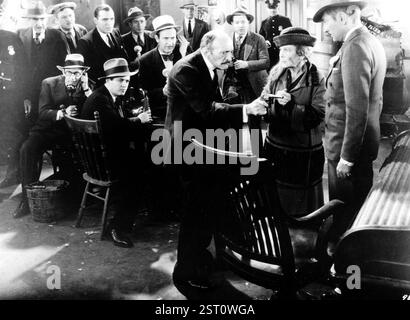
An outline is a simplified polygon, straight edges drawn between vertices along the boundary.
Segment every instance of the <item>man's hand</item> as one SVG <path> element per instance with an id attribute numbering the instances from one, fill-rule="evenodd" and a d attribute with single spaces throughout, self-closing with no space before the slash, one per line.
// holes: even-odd
<path id="1" fill-rule="evenodd" d="M 249 67 L 247 62 L 242 60 L 238 60 L 234 62 L 235 71 L 236 70 L 243 69 L 248 69 L 248 67 Z"/>
<path id="2" fill-rule="evenodd" d="M 136 117 L 142 113 L 143 111 L 143 107 L 140 107 L 136 109 L 132 109 L 132 115 Z"/>
<path id="3" fill-rule="evenodd" d="M 143 123 L 148 123 L 152 122 L 152 120 L 151 111 L 149 110 L 145 112 L 143 112 L 136 117 L 139 118 L 141 122 L 141 123 L 145 124 Z"/>
<path id="4" fill-rule="evenodd" d="M 265 101 L 259 98 L 258 98 L 251 103 L 245 105 L 247 115 L 264 115 L 267 113 L 267 109 L 268 105 Z"/>
<path id="5" fill-rule="evenodd" d="M 286 105 L 290 100 L 291 102 L 292 95 L 288 93 L 286 89 L 285 90 L 281 90 L 276 92 L 275 94 L 283 97 L 281 98 L 277 98 L 278 103 L 281 105 Z"/>
<path id="6" fill-rule="evenodd" d="M 341 179 L 349 178 L 351 176 L 352 170 L 352 166 L 350 166 L 346 164 L 341 161 L 339 161 L 339 162 L 336 169 L 337 177 Z"/>
<path id="7" fill-rule="evenodd" d="M 32 107 L 31 101 L 27 99 L 25 99 L 24 102 L 24 108 L 25 114 L 26 116 L 30 115 Z"/>
<path id="8" fill-rule="evenodd" d="M 84 92 L 88 91 L 90 89 L 89 87 L 88 74 L 86 73 L 84 73 L 81 78 L 81 85 Z"/>
<path id="9" fill-rule="evenodd" d="M 66 114 L 70 116 L 71 117 L 76 117 L 78 114 L 78 110 L 76 105 L 72 105 L 68 106 L 65 110 Z"/>

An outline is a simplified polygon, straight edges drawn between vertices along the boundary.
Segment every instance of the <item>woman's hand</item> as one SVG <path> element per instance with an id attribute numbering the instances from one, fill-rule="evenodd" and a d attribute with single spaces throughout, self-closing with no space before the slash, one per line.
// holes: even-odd
<path id="1" fill-rule="evenodd" d="M 286 89 L 285 90 L 281 90 L 276 92 L 276 95 L 280 96 L 283 98 L 278 98 L 276 99 L 280 105 L 285 105 L 289 102 L 290 102 L 292 98 L 291 94 L 288 93 Z"/>

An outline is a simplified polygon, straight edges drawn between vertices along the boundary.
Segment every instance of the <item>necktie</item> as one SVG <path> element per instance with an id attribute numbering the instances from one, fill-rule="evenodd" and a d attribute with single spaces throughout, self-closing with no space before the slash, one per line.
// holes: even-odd
<path id="1" fill-rule="evenodd" d="M 290 90 L 290 89 L 292 82 L 292 77 L 291 70 L 288 68 L 286 72 L 286 89 L 289 90 Z"/>
<path id="2" fill-rule="evenodd" d="M 173 54 L 165 55 L 167 54 L 163 54 L 161 55 L 165 62 L 166 61 L 173 61 L 174 57 L 174 56 Z"/>
<path id="3" fill-rule="evenodd" d="M 66 38 L 70 49 L 70 53 L 71 53 L 75 52 L 76 46 L 73 39 L 73 34 L 69 30 L 66 34 Z"/>
<path id="4" fill-rule="evenodd" d="M 189 20 L 188 23 L 188 33 L 189 37 L 192 37 L 192 29 L 191 20 Z"/>
<path id="5" fill-rule="evenodd" d="M 38 45 L 41 43 L 40 38 L 40 33 L 36 33 L 34 39 L 35 44 Z"/>
<path id="6" fill-rule="evenodd" d="M 111 34 L 107 34 L 108 44 L 110 48 L 113 48 L 114 47 L 114 43 L 112 39 L 112 35 Z"/>
<path id="7" fill-rule="evenodd" d="M 138 45 L 142 47 L 144 46 L 144 42 L 140 34 L 138 34 Z"/>
<path id="8" fill-rule="evenodd" d="M 239 57 L 242 41 L 242 36 L 238 36 L 236 39 L 235 46 L 235 58 L 239 59 Z"/>
<path id="9" fill-rule="evenodd" d="M 116 110 L 121 118 L 124 118 L 124 114 L 122 108 L 122 102 L 121 100 L 117 98 L 115 102 L 114 103 Z"/>

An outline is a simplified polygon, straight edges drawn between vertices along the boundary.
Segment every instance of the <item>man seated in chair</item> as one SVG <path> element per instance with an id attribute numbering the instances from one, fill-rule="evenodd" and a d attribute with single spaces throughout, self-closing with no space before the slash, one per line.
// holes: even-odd
<path id="1" fill-rule="evenodd" d="M 22 189 L 22 200 L 17 208 L 13 213 L 13 218 L 19 218 L 29 213 L 26 189 L 28 184 L 38 181 L 40 176 L 39 163 L 42 159 L 43 153 L 57 144 L 70 148 L 71 144 L 71 136 L 68 128 L 64 120 L 64 112 L 73 117 L 78 115 L 81 108 L 86 99 L 91 93 L 88 81 L 87 71 L 89 67 L 84 66 L 84 59 L 82 55 L 78 54 L 67 54 L 64 66 L 56 66 L 63 74 L 43 80 L 39 101 L 39 117 L 36 123 L 30 131 L 29 136 L 20 149 L 20 165 Z M 71 177 L 69 168 L 67 168 L 67 177 Z"/>
<path id="2" fill-rule="evenodd" d="M 134 117 L 126 118 L 121 103 L 121 98 L 126 92 L 128 88 L 131 76 L 135 75 L 138 71 L 130 72 L 127 61 L 122 58 L 116 58 L 106 61 L 103 65 L 105 76 L 98 79 L 105 80 L 105 84 L 94 91 L 85 103 L 81 115 L 81 119 L 94 120 L 94 112 L 99 112 L 104 139 L 107 149 L 109 164 L 115 178 L 119 180 L 119 197 L 118 206 L 114 209 L 115 213 L 114 217 L 109 226 L 106 230 L 116 246 L 125 247 L 133 247 L 132 241 L 123 234 L 129 230 L 132 224 L 132 211 L 136 209 L 136 196 L 135 192 L 139 181 L 135 174 L 137 165 L 137 158 L 130 148 L 130 143 L 144 124 L 152 121 L 151 115 L 151 111 L 145 111 Z"/>

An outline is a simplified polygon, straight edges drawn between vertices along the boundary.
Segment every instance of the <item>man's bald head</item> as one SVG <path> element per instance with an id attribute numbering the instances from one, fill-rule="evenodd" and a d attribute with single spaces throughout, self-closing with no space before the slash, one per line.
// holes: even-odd
<path id="1" fill-rule="evenodd" d="M 202 39 L 200 48 L 202 52 L 212 64 L 215 68 L 222 69 L 227 69 L 229 64 L 232 60 L 232 56 L 233 46 L 232 40 L 224 31 L 220 30 L 214 30 L 205 34 Z"/>

